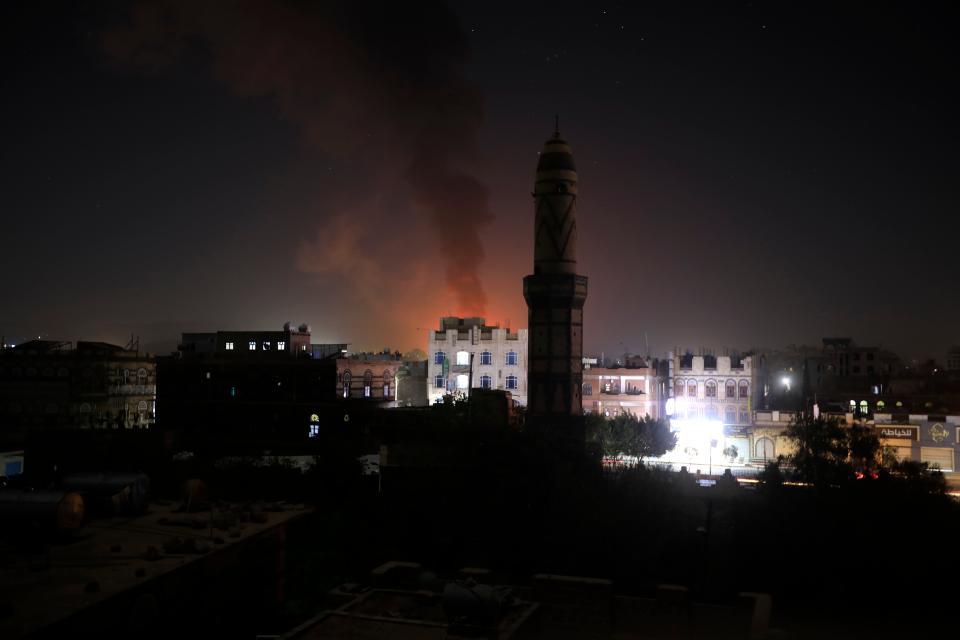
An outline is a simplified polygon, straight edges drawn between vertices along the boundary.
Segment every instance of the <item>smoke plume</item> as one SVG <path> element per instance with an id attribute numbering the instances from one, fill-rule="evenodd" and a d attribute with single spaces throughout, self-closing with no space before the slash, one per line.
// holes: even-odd
<path id="1" fill-rule="evenodd" d="M 421 238 L 422 246 L 442 259 L 446 284 L 461 314 L 482 314 L 487 303 L 478 272 L 485 253 L 478 232 L 492 221 L 486 187 L 469 172 L 482 119 L 482 97 L 465 82 L 466 38 L 449 8 L 441 2 L 303 2 L 158 0 L 135 5 L 124 25 L 109 29 L 104 42 L 106 50 L 121 62 L 159 71 L 171 64 L 200 58 L 211 63 L 217 77 L 239 95 L 271 99 L 282 117 L 296 124 L 317 149 L 362 170 L 371 190 L 384 189 L 398 178 L 407 184 L 396 209 L 419 211 L 433 236 Z M 377 252 L 361 243 L 363 222 L 341 212 L 321 210 L 319 238 L 315 243 L 305 240 L 296 258 L 301 270 L 318 273 L 343 272 L 348 278 L 361 278 L 368 287 L 388 266 L 376 263 Z M 367 252 L 367 257 L 349 256 L 344 251 Z"/>

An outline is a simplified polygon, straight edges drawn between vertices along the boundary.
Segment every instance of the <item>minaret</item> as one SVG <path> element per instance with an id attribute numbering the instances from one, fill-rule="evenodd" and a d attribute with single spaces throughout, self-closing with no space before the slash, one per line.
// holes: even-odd
<path id="1" fill-rule="evenodd" d="M 524 277 L 524 296 L 528 305 L 528 416 L 534 422 L 546 428 L 572 428 L 570 417 L 582 415 L 582 344 L 583 308 L 587 293 L 587 277 L 577 275 L 576 240 L 577 175 L 570 146 L 561 136 L 557 125 L 553 135 L 545 144 L 539 158 L 533 195 L 535 203 L 534 274 Z"/>

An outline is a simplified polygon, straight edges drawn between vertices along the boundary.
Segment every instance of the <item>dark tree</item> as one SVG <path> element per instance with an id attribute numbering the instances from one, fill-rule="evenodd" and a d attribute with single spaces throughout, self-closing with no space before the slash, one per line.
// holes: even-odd
<path id="1" fill-rule="evenodd" d="M 587 427 L 591 438 L 601 446 L 604 455 L 611 456 L 625 455 L 640 458 L 660 456 L 676 447 L 676 435 L 670 431 L 669 425 L 666 421 L 653 419 L 649 415 L 639 419 L 631 413 L 622 413 L 609 419 L 594 414 L 587 414 Z"/>

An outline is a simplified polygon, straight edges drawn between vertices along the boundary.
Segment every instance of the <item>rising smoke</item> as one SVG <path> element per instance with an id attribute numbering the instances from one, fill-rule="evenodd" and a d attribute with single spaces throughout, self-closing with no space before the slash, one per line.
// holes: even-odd
<path id="1" fill-rule="evenodd" d="M 439 253 L 444 265 L 446 283 L 461 314 L 482 314 L 487 303 L 478 272 L 485 253 L 478 232 L 492 221 L 487 188 L 469 172 L 482 119 L 482 97 L 465 82 L 466 39 L 454 15 L 443 2 L 304 2 L 158 0 L 137 4 L 124 25 L 110 29 L 104 40 L 107 51 L 119 60 L 149 69 L 161 69 L 190 55 L 210 60 L 217 77 L 239 95 L 270 98 L 281 115 L 298 126 L 310 142 L 323 152 L 365 168 L 372 190 L 398 176 L 407 183 L 406 197 L 415 210 L 422 212 L 435 240 L 421 239 Z M 363 278 L 365 286 L 390 269 L 376 262 L 376 253 L 358 242 L 365 233 L 361 216 L 327 214 L 317 242 L 302 245 L 296 261 L 303 271 L 324 273 L 339 270 L 348 278 Z M 349 255 L 366 250 L 364 258 Z"/>

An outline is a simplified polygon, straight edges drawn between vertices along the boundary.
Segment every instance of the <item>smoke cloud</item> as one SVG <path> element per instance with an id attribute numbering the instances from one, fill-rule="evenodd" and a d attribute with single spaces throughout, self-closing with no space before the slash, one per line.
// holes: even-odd
<path id="1" fill-rule="evenodd" d="M 119 61 L 156 72 L 183 60 L 209 61 L 217 78 L 239 95 L 271 99 L 280 115 L 296 125 L 316 148 L 361 170 L 370 191 L 383 190 L 402 199 L 394 208 L 402 213 L 412 209 L 423 217 L 415 222 L 429 230 L 430 237 L 420 238 L 421 254 L 441 259 L 445 281 L 459 314 L 483 314 L 487 302 L 478 271 L 485 255 L 479 233 L 492 222 L 487 189 L 470 171 L 482 118 L 482 97 L 465 81 L 463 70 L 467 55 L 466 38 L 450 8 L 440 2 L 301 2 L 161 0 L 136 4 L 124 23 L 107 31 L 104 48 Z M 317 240 L 304 239 L 295 259 L 302 272 L 341 275 L 372 292 L 393 268 L 377 260 L 382 253 L 367 241 L 364 218 L 314 204 L 320 225 Z M 393 188 L 399 179 L 407 188 Z"/>

